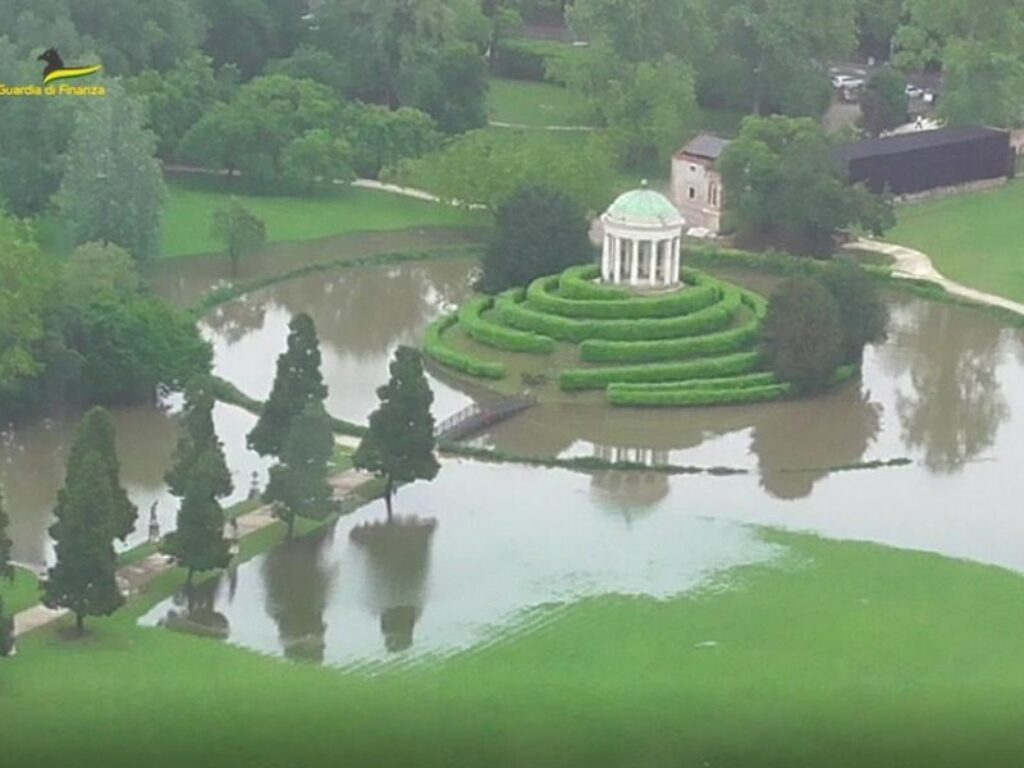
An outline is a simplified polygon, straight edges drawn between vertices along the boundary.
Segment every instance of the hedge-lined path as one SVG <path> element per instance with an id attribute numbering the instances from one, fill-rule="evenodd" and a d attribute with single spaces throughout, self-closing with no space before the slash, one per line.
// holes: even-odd
<path id="1" fill-rule="evenodd" d="M 951 294 L 977 302 L 1007 310 L 1024 316 L 1024 305 L 1006 298 L 965 286 L 950 279 L 944 275 L 936 268 L 928 255 L 920 251 L 900 245 L 862 238 L 844 247 L 851 249 L 864 250 L 884 254 L 894 259 L 893 275 L 902 278 L 927 281 L 937 284 Z"/>
<path id="2" fill-rule="evenodd" d="M 171 561 L 162 554 L 155 553 L 136 563 L 124 566 L 117 571 L 117 580 L 122 590 L 129 598 L 144 589 L 155 577 L 175 567 Z M 39 604 L 14 615 L 14 638 L 50 624 L 70 613 L 65 609 L 51 609 Z M 276 523 L 271 505 L 265 505 L 235 519 L 237 526 L 237 537 L 239 541 Z M 330 481 L 336 499 L 344 499 L 370 478 L 362 470 L 350 469 L 332 476 Z"/>

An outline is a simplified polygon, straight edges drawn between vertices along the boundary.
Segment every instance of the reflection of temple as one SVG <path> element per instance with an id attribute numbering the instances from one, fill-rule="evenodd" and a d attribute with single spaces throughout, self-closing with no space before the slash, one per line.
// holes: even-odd
<path id="1" fill-rule="evenodd" d="M 362 525 L 353 529 L 350 535 L 352 540 L 366 555 L 366 598 L 370 612 L 378 616 L 385 646 L 388 652 L 398 652 L 409 648 L 413 643 L 414 628 L 425 603 L 431 543 L 437 524 L 436 520 L 411 517 L 396 517 L 392 521 Z"/>
<path id="2" fill-rule="evenodd" d="M 668 475 L 662 472 L 635 470 L 610 470 L 594 474 L 591 481 L 594 489 L 622 511 L 628 522 L 634 518 L 637 511 L 649 512 L 668 495 L 670 488 Z M 638 464 L 648 466 L 669 464 L 669 451 L 644 448 L 635 448 L 595 446 L 595 457 L 609 462 Z"/>

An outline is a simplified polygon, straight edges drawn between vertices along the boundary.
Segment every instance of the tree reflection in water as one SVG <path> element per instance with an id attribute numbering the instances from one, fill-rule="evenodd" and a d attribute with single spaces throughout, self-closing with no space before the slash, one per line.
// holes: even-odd
<path id="1" fill-rule="evenodd" d="M 994 445 L 999 426 L 1009 417 L 1009 411 L 998 377 L 1004 331 L 997 322 L 980 314 L 933 303 L 920 303 L 919 309 L 892 331 L 896 346 L 914 351 L 908 370 L 913 390 L 897 392 L 897 409 L 902 429 L 902 438 L 908 446 L 923 449 L 925 465 L 934 472 L 953 473 Z"/>
<path id="2" fill-rule="evenodd" d="M 415 625 L 424 608 L 429 571 L 431 543 L 438 522 L 433 518 L 395 517 L 392 521 L 363 524 L 352 529 L 349 537 L 366 555 L 366 598 L 369 610 L 380 618 L 380 626 L 387 652 L 399 652 L 412 646 Z"/>
<path id="3" fill-rule="evenodd" d="M 217 307 L 203 317 L 202 323 L 230 344 L 236 343 L 250 333 L 262 330 L 266 314 L 266 300 L 258 292 L 244 295 Z"/>
<path id="4" fill-rule="evenodd" d="M 753 429 L 751 449 L 758 459 L 761 487 L 777 499 L 792 500 L 807 497 L 812 493 L 815 484 L 830 473 L 826 468 L 860 462 L 881 429 L 881 406 L 873 401 L 858 381 L 826 396 L 783 405 L 766 412 Z"/>
<path id="5" fill-rule="evenodd" d="M 219 575 L 192 586 L 185 585 L 172 596 L 173 606 L 159 622 L 160 625 L 179 632 L 223 639 L 228 637 L 230 631 L 229 618 L 215 610 L 216 599 L 224 575 Z"/>
<path id="6" fill-rule="evenodd" d="M 321 663 L 324 658 L 326 625 L 323 617 L 337 567 L 324 565 L 324 552 L 329 549 L 334 530 L 333 526 L 326 531 L 288 541 L 270 551 L 263 562 L 262 573 L 265 588 L 267 612 L 277 625 L 280 642 L 285 657 L 291 660 Z"/>

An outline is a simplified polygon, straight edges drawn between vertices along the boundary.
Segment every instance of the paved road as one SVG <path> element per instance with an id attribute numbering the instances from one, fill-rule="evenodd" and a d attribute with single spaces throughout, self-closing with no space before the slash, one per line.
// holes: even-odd
<path id="1" fill-rule="evenodd" d="M 980 303 L 1008 310 L 1024 316 L 1024 304 L 999 296 L 968 287 L 949 279 L 936 268 L 927 254 L 904 246 L 867 239 L 860 239 L 846 246 L 847 248 L 872 251 L 890 256 L 894 259 L 894 276 L 931 282 L 941 286 L 951 294 Z"/>

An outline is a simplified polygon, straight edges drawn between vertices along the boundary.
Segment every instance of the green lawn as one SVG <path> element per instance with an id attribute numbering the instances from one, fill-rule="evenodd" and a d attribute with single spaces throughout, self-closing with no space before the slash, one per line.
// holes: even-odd
<path id="1" fill-rule="evenodd" d="M 12 583 L 4 579 L 0 579 L 0 596 L 3 600 L 5 614 L 10 616 L 34 605 L 39 602 L 39 583 L 35 575 L 21 568 L 15 568 L 15 575 Z"/>
<path id="2" fill-rule="evenodd" d="M 1021 223 L 1024 218 L 1024 182 L 1017 181 L 995 190 L 950 196 L 939 200 L 911 204 L 898 209 L 898 225 L 885 236 L 887 240 L 912 247 L 927 253 L 942 273 L 963 284 L 1024 302 L 1024 239 L 1021 235 Z"/>
<path id="3" fill-rule="evenodd" d="M 382 192 L 352 188 L 344 188 L 312 198 L 259 196 L 238 194 L 239 201 L 265 220 L 270 242 L 310 240 L 335 235 L 361 231 L 394 230 L 420 226 L 487 226 L 488 215 Z M 223 247 L 210 233 L 213 212 L 225 203 L 234 189 L 221 179 L 170 179 L 168 183 L 169 195 L 165 205 L 163 224 L 163 257 L 171 257 L 216 251 Z"/>
<path id="4" fill-rule="evenodd" d="M 572 126 L 587 125 L 584 112 L 585 106 L 580 99 L 563 87 L 547 83 L 497 78 L 491 78 L 488 99 L 489 120 L 540 127 L 549 126 Z"/>
<path id="5" fill-rule="evenodd" d="M 1016 765 L 1023 745 L 1024 673 L 1024 580 L 1009 572 L 929 555 L 793 535 L 768 534 L 789 552 L 779 563 L 732 572 L 728 588 L 681 599 L 603 598 L 543 611 L 532 630 L 472 652 L 375 676 L 285 663 L 203 639 L 133 625 L 146 603 L 137 603 L 109 620 L 94 621 L 88 638 L 71 642 L 46 629 L 23 638 L 16 658 L 0 663 L 0 723 L 19 738 L 5 742 L 4 759 L 12 765 L 193 766 L 257 765 L 502 766 L 789 766 L 950 766 Z"/>

